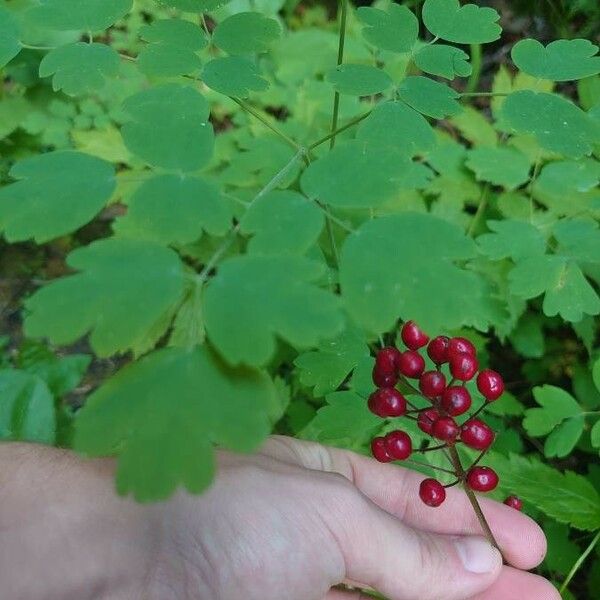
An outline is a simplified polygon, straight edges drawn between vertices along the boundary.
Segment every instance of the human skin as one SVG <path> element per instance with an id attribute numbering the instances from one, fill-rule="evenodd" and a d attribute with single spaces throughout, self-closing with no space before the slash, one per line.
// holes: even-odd
<path id="1" fill-rule="evenodd" d="M 26 444 L 9 443 L 0 445 L 0 586 L 2 600 L 349 600 L 361 598 L 358 593 L 332 588 L 343 582 L 360 582 L 361 587 L 374 588 L 392 600 L 559 600 L 558 592 L 546 580 L 524 571 L 541 563 L 546 547 L 545 537 L 535 522 L 510 507 L 482 498 L 482 506 L 509 565 L 503 565 L 500 556 L 480 535 L 480 526 L 462 491 L 452 488 L 444 505 L 436 510 L 422 505 L 417 492 L 422 477 L 414 472 L 344 451 L 282 437 L 271 437 L 259 453 L 244 456 L 219 451 L 217 478 L 209 490 L 198 497 L 181 492 L 165 502 L 145 506 L 117 496 L 113 488 L 113 460 L 85 460 L 67 451 Z"/>

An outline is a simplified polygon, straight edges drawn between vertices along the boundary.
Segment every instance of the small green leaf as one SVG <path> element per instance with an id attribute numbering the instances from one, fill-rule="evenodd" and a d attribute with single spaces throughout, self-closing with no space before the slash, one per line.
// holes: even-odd
<path id="1" fill-rule="evenodd" d="M 218 24 L 213 34 L 213 42 L 220 48 L 231 55 L 240 55 L 265 52 L 273 42 L 281 36 L 281 27 L 278 22 L 257 12 L 240 12 L 229 17 Z"/>
<path id="2" fill-rule="evenodd" d="M 287 191 L 274 191 L 260 197 L 251 206 L 241 220 L 241 232 L 253 236 L 248 245 L 248 253 L 253 254 L 304 254 L 315 244 L 322 230 L 324 223 L 324 215 L 316 204 L 297 192 Z"/>
<path id="3" fill-rule="evenodd" d="M 571 453 L 578 442 L 583 432 L 584 426 L 584 419 L 580 417 L 568 419 L 559 424 L 550 434 L 547 438 L 544 445 L 544 455 L 548 458 L 563 458 Z"/>
<path id="4" fill-rule="evenodd" d="M 39 244 L 73 231 L 90 221 L 105 205 L 110 198 L 116 186 L 115 174 L 112 165 L 100 159 L 74 151 L 66 151 L 36 155 L 17 163 L 10 171 L 10 176 L 19 181 L 0 189 L 0 228 L 9 242 L 24 241 L 32 238 Z"/>
<path id="5" fill-rule="evenodd" d="M 368 42 L 381 49 L 401 53 L 411 52 L 418 38 L 419 23 L 416 17 L 407 7 L 391 3 L 386 11 L 370 7 L 359 7 L 356 13 L 359 19 L 365 26 L 362 31 L 362 35 Z"/>
<path id="6" fill-rule="evenodd" d="M 493 260 L 500 260 L 504 258 L 511 258 L 516 261 L 522 260 L 537 255 L 544 255 L 546 248 L 546 240 L 538 228 L 527 222 L 507 219 L 503 221 L 488 221 L 487 226 L 493 233 L 483 234 L 477 238 L 478 245 L 483 253 Z"/>
<path id="7" fill-rule="evenodd" d="M 459 0 L 425 0 L 422 17 L 425 25 L 432 34 L 442 39 L 456 43 L 465 44 L 479 44 L 492 42 L 500 38 L 501 28 L 497 23 L 500 17 L 495 9 L 484 7 L 479 7 L 475 4 L 468 4 L 460 6 Z"/>
<path id="8" fill-rule="evenodd" d="M 68 256 L 68 265 L 79 272 L 57 280 L 42 288 L 27 300 L 28 314 L 25 325 L 28 335 L 35 337 L 47 337 L 56 344 L 69 344 L 91 331 L 90 343 L 97 355 L 104 357 L 130 349 L 139 354 L 151 348 L 167 329 L 173 314 L 183 297 L 185 278 L 184 268 L 176 253 L 159 245 L 143 241 L 108 238 L 74 251 Z"/>
<path id="9" fill-rule="evenodd" d="M 56 418 L 53 397 L 45 382 L 37 376 L 23 371 L 12 369 L 0 370 L 0 439 L 7 440 L 16 440 L 49 444 L 54 443 L 56 431 Z"/>
<path id="10" fill-rule="evenodd" d="M 329 82 L 332 83 L 336 91 L 342 94 L 361 96 L 370 96 L 384 91 L 390 88 L 393 82 L 387 73 L 378 68 L 372 66 L 359 64 L 342 64 L 328 72 L 326 77 Z"/>
<path id="11" fill-rule="evenodd" d="M 206 346 L 191 350 L 176 348 L 162 349 L 126 367 L 90 396 L 86 404 L 76 417 L 75 450 L 91 456 L 118 455 L 117 488 L 120 494 L 132 494 L 139 502 L 165 499 L 181 485 L 192 493 L 201 493 L 210 483 L 214 473 L 214 443 L 235 451 L 251 452 L 265 439 L 269 431 L 268 410 L 277 400 L 275 387 L 265 372 L 247 369 L 233 369 L 227 366 Z"/>
<path id="12" fill-rule="evenodd" d="M 0 68 L 2 68 L 20 52 L 21 46 L 19 38 L 20 36 L 19 26 L 12 13 L 2 6 L 0 6 Z"/>
<path id="13" fill-rule="evenodd" d="M 450 80 L 454 80 L 455 76 L 464 77 L 470 76 L 472 72 L 472 67 L 469 62 L 469 56 L 462 50 L 453 46 L 438 44 L 425 44 L 415 54 L 413 58 L 416 65 L 423 71 L 430 74 L 439 76 Z"/>
<path id="14" fill-rule="evenodd" d="M 600 390 L 600 359 L 598 359 L 595 363 L 592 370 L 592 375 L 594 383 L 599 392 Z"/>
<path id="15" fill-rule="evenodd" d="M 585 193 L 597 187 L 600 182 L 600 163 L 592 159 L 585 158 L 577 161 L 558 161 L 550 162 L 544 165 L 535 183 L 535 192 L 560 197 L 567 197 L 575 193 Z"/>
<path id="16" fill-rule="evenodd" d="M 543 328 L 543 317 L 528 313 L 521 318 L 513 331 L 510 335 L 510 340 L 517 352 L 526 358 L 540 358 L 544 355 L 545 349 L 545 338 Z"/>
<path id="17" fill-rule="evenodd" d="M 580 219 L 558 221 L 553 228 L 553 235 L 558 243 L 557 253 L 582 263 L 600 263 L 600 231 L 597 222 Z"/>
<path id="18" fill-rule="evenodd" d="M 596 55 L 598 51 L 598 47 L 585 39 L 559 40 L 552 42 L 545 47 L 538 41 L 534 39 L 525 39 L 519 41 L 513 48 L 511 54 L 514 63 L 522 71 L 534 77 L 554 81 L 568 81 L 585 78 L 600 73 L 600 57 Z"/>
<path id="19" fill-rule="evenodd" d="M 203 287 L 200 281 L 196 280 L 179 308 L 176 316 L 174 320 L 171 334 L 169 338 L 169 346 L 175 346 L 185 348 L 189 350 L 195 346 L 203 344 L 205 339 L 205 334 L 204 317 L 202 309 L 202 297 Z"/>
<path id="20" fill-rule="evenodd" d="M 490 182 L 495 185 L 501 186 L 508 190 L 513 190 L 527 182 L 529 178 L 530 164 L 528 157 L 519 151 L 508 147 L 480 147 L 469 150 L 466 166 L 475 173 L 478 180 Z"/>
<path id="21" fill-rule="evenodd" d="M 462 107 L 456 99 L 460 97 L 460 94 L 445 84 L 438 82 L 426 77 L 416 76 L 409 76 L 404 79 L 398 88 L 398 94 L 401 99 L 416 110 L 424 114 L 433 118 L 440 119 L 460 113 L 462 111 Z"/>
<path id="22" fill-rule="evenodd" d="M 211 281 L 204 295 L 204 311 L 207 334 L 210 340 L 231 364 L 264 365 L 271 359 L 276 347 L 276 337 L 280 337 L 295 347 L 304 348 L 315 346 L 320 340 L 332 337 L 341 330 L 343 324 L 336 297 L 313 285 L 323 274 L 323 265 L 298 256 L 259 256 L 247 255 L 232 258 L 222 263 L 216 276 Z"/>
<path id="23" fill-rule="evenodd" d="M 231 0 L 157 0 L 162 4 L 178 9 L 185 12 L 200 13 L 204 13 L 211 12 L 229 3 Z"/>
<path id="24" fill-rule="evenodd" d="M 204 230 L 211 235 L 218 236 L 224 235 L 231 226 L 232 216 L 231 210 L 216 186 L 199 177 L 172 175 L 159 175 L 144 182 L 134 194 L 128 204 L 128 209 L 125 216 L 116 220 L 113 227 L 119 236 L 152 241 L 163 244 L 186 244 L 198 240 Z"/>
<path id="25" fill-rule="evenodd" d="M 214 59 L 206 64 L 201 76 L 206 85 L 212 89 L 224 95 L 245 98 L 252 92 L 265 91 L 269 86 L 268 82 L 260 76 L 258 69 L 254 63 L 242 57 L 231 56 Z"/>
<path id="26" fill-rule="evenodd" d="M 600 421 L 597 421 L 593 427 L 592 426 L 591 435 L 591 442 L 592 446 L 593 446 L 600 449 Z"/>
<path id="27" fill-rule="evenodd" d="M 106 29 L 128 13 L 132 8 L 133 0 L 41 0 L 29 11 L 28 16 L 32 21 L 44 28 L 59 31 L 82 30 L 95 32 Z"/>
<path id="28" fill-rule="evenodd" d="M 479 145 L 491 147 L 496 146 L 497 142 L 497 134 L 494 128 L 483 113 L 483 111 L 479 111 L 469 106 L 464 106 L 462 111 L 456 115 L 452 117 L 451 122 L 460 132 L 463 137 L 474 145 L 479 147 Z"/>
<path id="29" fill-rule="evenodd" d="M 578 158 L 591 153 L 595 144 L 600 143 L 600 125 L 574 104 L 562 97 L 554 94 L 534 92 L 529 90 L 524 90 L 511 93 L 505 100 L 501 111 L 502 117 L 511 128 L 520 133 L 533 134 L 542 147 L 570 158 Z"/>
<path id="30" fill-rule="evenodd" d="M 145 161 L 154 166 L 185 172 L 195 171 L 206 164 L 212 156 L 214 141 L 214 135 L 212 125 L 208 123 L 209 105 L 203 96 L 192 87 L 171 83 L 148 89 L 127 98 L 123 105 L 123 109 L 130 119 L 122 128 L 122 134 L 127 148 Z"/>
<path id="31" fill-rule="evenodd" d="M 565 577 L 580 556 L 580 547 L 570 537 L 571 529 L 567 526 L 548 519 L 543 524 L 543 530 L 548 542 L 548 551 L 542 568 L 546 568 Z"/>
<path id="32" fill-rule="evenodd" d="M 40 77 L 46 77 L 53 76 L 52 84 L 55 91 L 62 90 L 68 95 L 74 96 L 96 91 L 104 86 L 107 78 L 114 77 L 118 74 L 120 62 L 117 52 L 112 48 L 103 44 L 78 42 L 56 48 L 47 54 L 40 63 L 39 72 Z"/>

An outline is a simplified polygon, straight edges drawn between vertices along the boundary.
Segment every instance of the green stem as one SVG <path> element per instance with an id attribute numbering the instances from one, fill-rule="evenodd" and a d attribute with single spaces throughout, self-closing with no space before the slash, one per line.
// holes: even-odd
<path id="1" fill-rule="evenodd" d="M 534 210 L 534 206 L 533 187 L 541 169 L 541 156 L 542 155 L 538 154 L 534 167 L 533 173 L 528 185 L 528 191 L 530 210 L 530 223 L 533 223 Z"/>
<path id="2" fill-rule="evenodd" d="M 443 468 L 436 465 L 433 465 L 427 462 L 417 461 L 413 459 L 408 459 L 404 462 L 411 464 L 422 467 L 424 467 L 439 471 L 448 474 L 455 475 L 455 471 L 453 470 Z"/>
<path id="3" fill-rule="evenodd" d="M 478 207 L 469 227 L 467 234 L 470 238 L 474 235 L 481 219 L 486 211 L 488 203 L 488 198 L 489 184 L 486 183 L 482 191 Z"/>
<path id="4" fill-rule="evenodd" d="M 330 133 L 308 146 L 308 150 L 312 150 L 319 146 L 328 141 L 339 134 L 349 129 L 362 121 L 370 115 L 372 111 L 369 111 L 359 116 L 354 118 L 343 126 Z"/>
<path id="5" fill-rule="evenodd" d="M 510 94 L 507 92 L 465 92 L 460 94 L 460 97 L 500 97 L 507 96 Z"/>
<path id="6" fill-rule="evenodd" d="M 346 29 L 348 6 L 348 0 L 340 0 L 341 4 L 340 30 L 339 39 L 337 65 L 340 66 L 343 62 L 345 43 Z M 330 139 L 330 146 L 331 150 L 335 145 L 336 133 L 338 122 L 340 98 L 340 94 L 336 91 L 334 95 L 334 100 L 332 120 L 331 131 L 332 135 Z"/>
<path id="7" fill-rule="evenodd" d="M 466 93 L 473 93 L 478 87 L 481 75 L 482 65 L 482 49 L 480 44 L 471 44 L 471 53 L 472 73 L 467 83 L 466 88 Z"/>
<path id="8" fill-rule="evenodd" d="M 43 46 L 39 46 L 27 44 L 20 42 L 20 46 L 24 49 L 36 50 L 43 51 L 50 51 L 55 49 L 55 47 Z"/>
<path id="9" fill-rule="evenodd" d="M 562 584 L 559 591 L 561 595 L 566 591 L 569 584 L 577 572 L 600 540 L 600 530 L 599 530 L 589 545 L 575 563 L 567 576 L 565 580 Z"/>

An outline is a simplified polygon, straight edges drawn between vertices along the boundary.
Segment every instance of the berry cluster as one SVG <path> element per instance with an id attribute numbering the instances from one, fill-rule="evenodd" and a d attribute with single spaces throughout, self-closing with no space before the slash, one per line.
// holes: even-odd
<path id="1" fill-rule="evenodd" d="M 373 438 L 371 445 L 372 454 L 379 462 L 406 461 L 416 452 L 440 451 L 446 453 L 456 479 L 452 484 L 444 485 L 434 478 L 425 479 L 420 486 L 420 498 L 427 506 L 439 507 L 446 499 L 446 488 L 461 483 L 471 490 L 488 493 L 497 487 L 499 479 L 494 470 L 478 464 L 494 442 L 495 435 L 492 429 L 478 417 L 488 403 L 495 401 L 504 393 L 504 381 L 498 373 L 490 369 L 480 370 L 475 347 L 468 338 L 440 336 L 430 339 L 412 320 L 401 328 L 401 338 L 407 349 L 402 352 L 394 347 L 384 347 L 377 354 L 372 379 L 377 388 L 368 398 L 368 407 L 375 414 L 383 418 L 404 417 L 414 419 L 421 430 L 436 440 L 436 445 L 414 451 L 411 438 L 406 432 L 398 430 Z M 459 443 L 479 451 L 480 455 L 467 470 L 462 467 L 456 448 Z M 482 406 L 458 423 L 457 418 L 471 411 L 473 400 L 466 383 L 476 377 L 476 387 L 484 400 Z M 399 383 L 426 399 L 430 406 L 419 409 L 412 405 L 397 387 Z M 512 495 L 504 503 L 520 511 L 523 503 Z M 437 368 L 426 371 L 426 360 L 421 352 L 423 348 Z M 418 380 L 414 387 L 409 379 Z"/>

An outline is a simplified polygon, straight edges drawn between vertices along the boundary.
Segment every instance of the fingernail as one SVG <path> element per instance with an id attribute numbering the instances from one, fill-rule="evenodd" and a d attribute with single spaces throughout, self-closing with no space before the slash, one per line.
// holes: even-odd
<path id="1" fill-rule="evenodd" d="M 455 545 L 460 558 L 465 570 L 472 573 L 479 574 L 489 573 L 494 571 L 501 560 L 499 552 L 488 541 L 483 538 L 473 537 L 465 537 L 455 541 Z"/>

